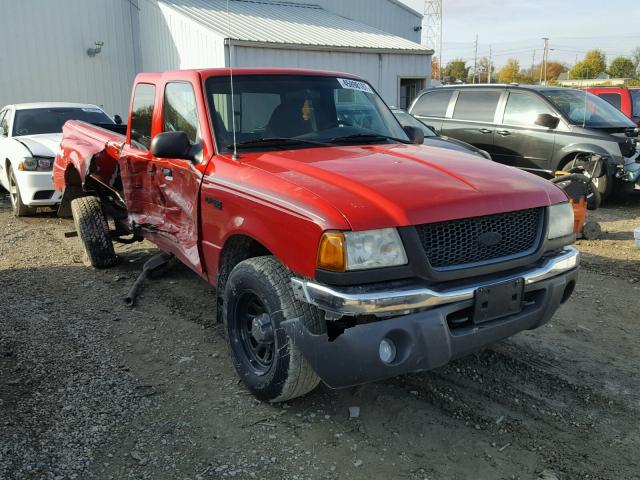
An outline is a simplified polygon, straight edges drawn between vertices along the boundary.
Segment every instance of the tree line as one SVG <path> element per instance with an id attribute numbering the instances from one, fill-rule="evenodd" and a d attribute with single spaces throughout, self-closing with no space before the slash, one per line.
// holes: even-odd
<path id="1" fill-rule="evenodd" d="M 618 56 L 607 62 L 606 56 L 601 50 L 595 49 L 586 53 L 583 59 L 571 67 L 565 63 L 554 61 L 548 61 L 546 67 L 546 81 L 552 83 L 556 82 L 561 74 L 568 73 L 568 79 L 581 79 L 596 78 L 603 73 L 607 73 L 613 78 L 624 78 L 631 79 L 640 84 L 640 47 L 636 47 L 633 51 L 631 57 Z M 475 75 L 475 83 L 487 83 L 491 74 L 491 82 L 528 84 L 537 83 L 544 78 L 544 65 L 540 63 L 535 64 L 528 68 L 522 68 L 519 61 L 515 58 L 508 59 L 504 66 L 497 71 L 487 56 L 478 59 Z M 442 73 L 443 80 L 448 83 L 461 82 L 470 83 L 474 82 L 474 73 L 471 65 L 462 59 L 453 59 L 444 66 Z M 435 57 L 432 62 L 432 78 L 436 79 L 440 78 L 439 61 Z"/>

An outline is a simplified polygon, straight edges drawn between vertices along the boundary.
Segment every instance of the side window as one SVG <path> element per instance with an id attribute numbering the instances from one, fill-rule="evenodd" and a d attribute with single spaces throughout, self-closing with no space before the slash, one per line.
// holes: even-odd
<path id="1" fill-rule="evenodd" d="M 621 111 L 621 95 L 617 93 L 602 93 L 597 95 L 606 101 L 617 109 Z"/>
<path id="2" fill-rule="evenodd" d="M 192 85 L 188 83 L 176 82 L 166 84 L 164 96 L 163 123 L 163 131 L 167 132 L 176 131 L 184 131 L 192 143 L 199 141 L 199 126 L 197 106 L 194 91 Z"/>
<path id="3" fill-rule="evenodd" d="M 417 101 L 411 112 L 412 114 L 422 116 L 441 117 L 445 117 L 447 110 L 453 91 L 451 90 L 443 90 L 439 91 L 436 91 L 423 94 Z"/>
<path id="4" fill-rule="evenodd" d="M 549 114 L 553 115 L 554 113 L 542 100 L 533 95 L 521 92 L 511 91 L 508 98 L 503 119 L 503 123 L 509 125 L 516 125 L 531 126 L 535 125 L 535 120 L 539 114 Z"/>
<path id="5" fill-rule="evenodd" d="M 11 110 L 7 109 L 0 112 L 0 136 L 5 136 L 5 137 L 9 136 L 9 123 L 10 111 Z"/>
<path id="6" fill-rule="evenodd" d="M 135 87 L 131 118 L 131 145 L 141 150 L 148 151 L 150 148 L 151 139 L 152 121 L 155 99 L 155 86 L 150 84 L 139 84 Z"/>
<path id="7" fill-rule="evenodd" d="M 494 121 L 494 117 L 496 110 L 502 91 L 494 90 L 493 91 L 469 89 L 460 91 L 456 104 L 453 116 L 454 119 L 466 120 L 490 123 Z"/>

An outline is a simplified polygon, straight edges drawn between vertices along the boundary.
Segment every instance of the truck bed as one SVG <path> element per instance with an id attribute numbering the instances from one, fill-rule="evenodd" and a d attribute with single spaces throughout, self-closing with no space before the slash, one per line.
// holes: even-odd
<path id="1" fill-rule="evenodd" d="M 71 168 L 75 169 L 80 177 L 81 184 L 84 185 L 89 176 L 102 183 L 113 187 L 117 176 L 118 160 L 120 151 L 125 140 L 126 125 L 95 125 L 76 120 L 70 120 L 64 124 L 61 144 L 54 164 L 53 173 L 54 188 L 58 191 L 63 191 L 65 187 L 65 174 Z"/>

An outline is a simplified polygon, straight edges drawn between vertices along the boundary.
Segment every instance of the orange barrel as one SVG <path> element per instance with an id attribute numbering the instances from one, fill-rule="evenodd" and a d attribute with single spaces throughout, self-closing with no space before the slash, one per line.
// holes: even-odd
<path id="1" fill-rule="evenodd" d="M 581 232 L 583 228 L 586 221 L 587 211 L 587 203 L 585 197 L 580 197 L 577 202 L 570 198 L 570 203 L 572 204 L 574 213 L 574 232 L 577 234 Z"/>

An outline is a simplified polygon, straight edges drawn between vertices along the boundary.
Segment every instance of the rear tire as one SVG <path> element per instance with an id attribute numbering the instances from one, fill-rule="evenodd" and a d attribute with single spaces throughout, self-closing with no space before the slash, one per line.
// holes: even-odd
<path id="1" fill-rule="evenodd" d="M 8 173 L 9 181 L 9 192 L 12 205 L 13 212 L 16 217 L 32 216 L 36 214 L 37 210 L 36 208 L 25 205 L 22 200 L 21 195 L 18 184 L 11 166 L 8 166 L 9 174 Z"/>
<path id="2" fill-rule="evenodd" d="M 77 232 L 82 244 L 84 252 L 83 261 L 85 265 L 97 268 L 107 268 L 117 264 L 118 258 L 115 253 L 112 241 L 109 235 L 108 225 L 99 201 L 96 197 L 88 196 L 74 199 L 71 203 L 71 210 Z"/>
<path id="3" fill-rule="evenodd" d="M 322 313 L 314 307 L 297 300 L 294 296 L 290 281 L 291 276 L 288 270 L 272 256 L 250 258 L 241 262 L 233 269 L 228 279 L 224 293 L 223 314 L 229 347 L 235 368 L 246 387 L 261 401 L 282 402 L 307 394 L 319 384 L 320 379 L 281 326 L 283 321 L 299 317 L 309 331 L 317 334 L 324 333 L 326 326 Z"/>

